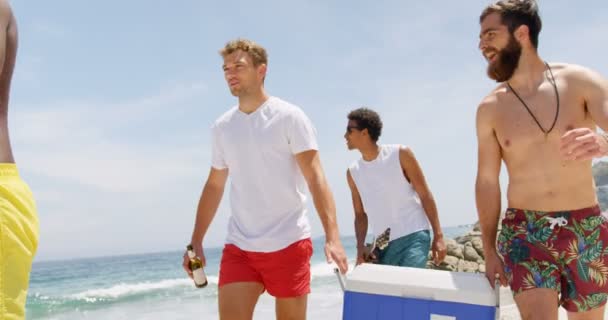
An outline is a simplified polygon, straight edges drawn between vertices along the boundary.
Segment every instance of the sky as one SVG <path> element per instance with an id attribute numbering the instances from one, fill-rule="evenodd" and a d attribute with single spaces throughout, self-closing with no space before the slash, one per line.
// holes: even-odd
<path id="1" fill-rule="evenodd" d="M 356 151 L 347 151 L 343 137 L 349 111 L 365 105 L 379 112 L 385 124 L 380 142 L 409 145 L 417 157 L 436 200 L 443 227 L 474 223 L 477 219 L 474 197 L 476 162 L 475 111 L 480 101 L 496 84 L 485 76 L 486 63 L 477 49 L 480 12 L 489 1 L 349 1 L 253 1 L 66 0 L 49 2 L 12 1 L 19 28 L 20 41 L 9 111 L 9 123 L 14 154 L 21 174 L 36 196 L 41 230 L 37 261 L 44 260 L 182 250 L 190 239 L 198 200 L 210 166 L 210 124 L 237 102 L 225 85 L 218 50 L 229 40 L 239 37 L 249 38 L 263 45 L 269 52 L 269 69 L 265 84 L 268 92 L 302 107 L 317 129 L 322 163 L 337 204 L 338 224 L 342 235 L 353 235 L 353 210 L 345 175 L 348 165 L 360 156 Z M 564 0 L 539 1 L 543 23 L 539 52 L 546 61 L 577 63 L 591 68 L 608 77 L 607 2 L 598 0 L 573 2 Z M 230 211 L 227 193 L 206 236 L 204 246 L 222 246 Z M 313 238 L 324 234 L 314 209 L 310 205 Z M 501 183 L 506 187 L 504 168 Z"/>

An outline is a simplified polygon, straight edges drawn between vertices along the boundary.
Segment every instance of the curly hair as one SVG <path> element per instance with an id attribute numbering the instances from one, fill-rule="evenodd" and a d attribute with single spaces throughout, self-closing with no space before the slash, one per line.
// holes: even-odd
<path id="1" fill-rule="evenodd" d="M 506 25 L 510 33 L 513 33 L 520 25 L 526 25 L 529 30 L 529 34 L 531 42 L 534 48 L 538 49 L 538 44 L 539 34 L 542 28 L 542 22 L 539 14 L 538 5 L 535 0 L 500 0 L 487 6 L 483 11 L 480 17 L 480 23 L 489 15 L 493 13 L 498 13 L 501 17 L 502 23 Z"/>
<path id="2" fill-rule="evenodd" d="M 261 46 L 253 41 L 247 39 L 243 39 L 239 38 L 239 39 L 229 41 L 224 48 L 219 51 L 220 55 L 224 57 L 238 50 L 248 53 L 256 67 L 262 64 L 268 64 L 268 56 L 266 50 Z"/>
<path id="3" fill-rule="evenodd" d="M 377 142 L 381 134 L 383 124 L 378 113 L 368 108 L 359 108 L 352 111 L 348 114 L 348 119 L 356 122 L 359 130 L 367 129 L 371 139 L 375 142 Z"/>

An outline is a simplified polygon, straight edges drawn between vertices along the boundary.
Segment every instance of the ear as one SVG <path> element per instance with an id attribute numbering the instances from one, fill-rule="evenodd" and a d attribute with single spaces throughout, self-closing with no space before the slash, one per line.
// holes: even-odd
<path id="1" fill-rule="evenodd" d="M 520 43 L 529 42 L 530 40 L 529 33 L 529 29 L 527 25 L 522 25 L 517 28 L 516 28 L 514 32 L 514 36 Z"/>
<path id="2" fill-rule="evenodd" d="M 265 64 L 260 64 L 257 69 L 258 75 L 263 79 L 265 78 L 267 71 L 267 65 Z"/>

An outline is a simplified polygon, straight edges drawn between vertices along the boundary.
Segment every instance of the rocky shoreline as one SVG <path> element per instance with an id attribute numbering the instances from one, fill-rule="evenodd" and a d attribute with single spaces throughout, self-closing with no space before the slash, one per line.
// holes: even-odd
<path id="1" fill-rule="evenodd" d="M 430 259 L 431 256 L 429 252 L 429 260 L 426 268 L 440 270 L 464 272 L 485 273 L 485 267 L 484 254 L 482 244 L 481 233 L 479 223 L 476 223 L 471 231 L 462 236 L 457 237 L 453 239 L 447 238 L 444 240 L 447 248 L 447 255 L 443 262 L 439 265 L 432 263 Z"/>

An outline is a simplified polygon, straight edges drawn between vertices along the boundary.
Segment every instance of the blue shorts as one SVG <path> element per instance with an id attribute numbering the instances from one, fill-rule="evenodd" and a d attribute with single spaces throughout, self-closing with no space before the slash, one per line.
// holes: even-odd
<path id="1" fill-rule="evenodd" d="M 408 267 L 425 268 L 428 260 L 428 255 L 431 245 L 430 230 L 422 230 L 390 241 L 387 247 L 379 251 L 378 260 L 378 264 Z"/>

